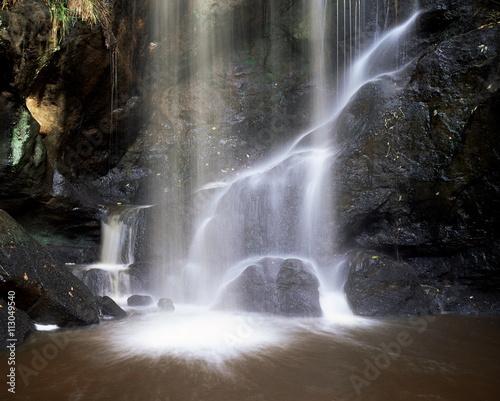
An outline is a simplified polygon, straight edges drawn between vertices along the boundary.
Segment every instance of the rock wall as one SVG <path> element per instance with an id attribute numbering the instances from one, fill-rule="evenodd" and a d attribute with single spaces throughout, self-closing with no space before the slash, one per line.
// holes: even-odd
<path id="1" fill-rule="evenodd" d="M 134 181 L 138 157 L 133 147 L 140 130 L 142 100 L 138 82 L 145 37 L 144 30 L 149 3 L 120 0 L 99 3 L 105 6 L 97 24 L 77 20 L 68 25 L 66 33 L 61 32 L 61 24 L 52 18 L 45 1 L 25 0 L 0 9 L 0 60 L 2 67 L 0 78 L 0 172 L 0 207 L 13 215 L 41 240 L 60 247 L 80 242 L 79 247 L 94 248 L 99 234 L 99 204 L 130 202 L 134 195 Z M 92 259 L 96 252 L 90 249 L 84 253 L 73 252 L 74 256 Z"/>
<path id="2" fill-rule="evenodd" d="M 335 172 L 338 195 L 338 235 L 343 249 L 372 248 L 409 261 L 415 266 L 425 285 L 432 285 L 438 293 L 455 286 L 461 294 L 470 283 L 471 276 L 483 283 L 489 280 L 498 281 L 500 270 L 498 259 L 500 180 L 498 165 L 500 152 L 499 131 L 500 92 L 499 59 L 500 30 L 498 6 L 492 2 L 440 1 L 422 3 L 424 10 L 419 18 L 415 34 L 417 49 L 415 60 L 397 76 L 387 76 L 365 86 L 347 108 L 335 130 L 339 133 L 342 150 L 336 165 L 343 167 Z M 479 285 L 460 295 L 461 301 L 442 299 L 443 309 L 458 311 L 498 310 L 498 286 Z M 482 297 L 482 307 L 472 300 Z M 472 254 L 482 255 L 472 262 Z M 444 269 L 449 273 L 443 282 Z"/>
<path id="3" fill-rule="evenodd" d="M 54 24 L 44 1 L 24 0 L 0 11 L 0 206 L 22 223 L 36 238 L 52 247 L 63 261 L 95 261 L 99 232 L 99 204 L 149 202 L 145 186 L 159 188 L 153 197 L 188 192 L 199 173 L 218 179 L 229 171 L 247 168 L 308 125 L 311 113 L 308 106 L 312 86 L 305 58 L 312 41 L 304 32 L 300 3 L 296 0 L 204 2 L 194 15 L 182 1 L 172 23 L 187 28 L 194 18 L 207 18 L 213 28 L 232 33 L 230 72 L 214 69 L 208 77 L 189 64 L 199 50 L 189 32 L 152 29 L 149 7 L 162 2 L 122 0 L 108 1 L 110 16 L 104 23 L 93 26 L 79 21 L 62 37 L 54 35 Z M 422 10 L 407 57 L 415 59 L 403 72 L 365 86 L 332 128 L 342 150 L 333 174 L 337 187 L 336 211 L 340 251 L 372 249 L 412 263 L 424 284 L 442 290 L 456 287 L 458 295 L 443 306 L 472 312 L 478 308 L 457 306 L 487 291 L 489 300 L 483 311 L 494 309 L 498 286 L 476 286 L 474 295 L 466 296 L 471 283 L 498 282 L 499 192 L 499 55 L 500 7 L 491 0 L 420 0 Z M 371 14 L 391 10 L 386 19 L 380 16 L 378 24 L 389 26 L 408 15 L 414 1 L 378 1 L 371 2 L 366 11 Z M 338 44 L 332 29 L 326 41 L 332 58 L 348 52 L 348 43 Z M 368 40 L 382 26 L 370 23 L 364 40 Z M 215 160 L 208 171 L 195 167 L 202 160 Z M 205 133 L 203 151 L 195 152 L 200 132 Z M 165 60 L 178 59 L 175 65 L 164 70 Z M 223 159 L 217 153 L 231 149 Z M 215 54 L 214 65 L 223 61 Z"/>

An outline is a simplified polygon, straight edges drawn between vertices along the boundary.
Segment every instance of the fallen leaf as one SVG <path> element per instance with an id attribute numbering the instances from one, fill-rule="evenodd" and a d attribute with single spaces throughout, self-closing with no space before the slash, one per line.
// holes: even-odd
<path id="1" fill-rule="evenodd" d="M 25 276 L 23 276 L 25 280 L 28 280 L 28 276 L 25 272 L 24 275 Z"/>

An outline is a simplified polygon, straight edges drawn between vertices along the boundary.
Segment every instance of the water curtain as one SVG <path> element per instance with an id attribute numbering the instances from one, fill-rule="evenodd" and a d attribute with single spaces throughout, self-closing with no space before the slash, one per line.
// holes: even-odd
<path id="1" fill-rule="evenodd" d="M 234 274 L 235 266 L 245 266 L 245 261 L 267 256 L 297 257 L 310 262 L 321 277 L 332 277 L 331 271 L 338 266 L 335 224 L 335 190 L 332 178 L 335 158 L 339 151 L 336 141 L 335 120 L 360 87 L 384 74 L 396 73 L 405 63 L 398 47 L 416 18 L 416 13 L 399 26 L 390 27 L 386 21 L 390 10 L 387 2 L 337 1 L 316 0 L 302 2 L 300 28 L 309 43 L 308 63 L 313 84 L 310 106 L 311 128 L 301 133 L 291 142 L 277 145 L 272 157 L 262 160 L 246 170 L 212 181 L 217 175 L 205 167 L 215 162 L 203 158 L 207 138 L 201 129 L 199 137 L 195 137 L 193 178 L 187 191 L 172 191 L 165 196 L 161 213 L 168 218 L 163 226 L 159 218 L 155 233 L 159 233 L 165 252 L 158 256 L 160 268 L 157 291 L 181 302 L 211 303 L 222 285 Z M 194 33 L 193 45 L 196 49 L 188 69 L 182 75 L 182 66 L 170 60 L 176 67 L 164 66 L 170 73 L 173 85 L 180 85 L 179 74 L 189 82 L 188 93 L 193 96 L 193 121 L 206 117 L 207 104 L 217 104 L 218 98 L 206 99 L 197 95 L 197 86 L 204 86 L 217 77 L 216 70 L 227 69 L 228 74 L 235 68 L 231 60 L 236 48 L 230 39 L 235 26 L 217 20 L 218 13 L 213 13 L 214 7 L 225 8 L 225 3 L 190 1 L 185 4 L 187 11 L 174 2 L 164 10 L 168 26 L 161 25 L 171 33 L 176 29 L 191 29 Z M 169 210 L 179 210 L 179 203 L 188 207 L 183 216 L 188 216 L 192 226 L 186 230 L 178 215 L 173 217 Z M 267 21 L 278 18 L 279 2 L 270 2 Z M 322 286 L 341 291 L 342 280 L 331 279 Z M 171 21 L 175 12 L 191 16 L 189 23 L 179 17 L 186 25 Z M 226 138 L 220 137 L 214 125 L 213 134 L 217 141 L 227 141 L 227 153 L 234 152 Z M 224 120 L 224 110 L 211 109 L 217 119 Z M 262 30 L 272 36 L 272 25 Z"/>

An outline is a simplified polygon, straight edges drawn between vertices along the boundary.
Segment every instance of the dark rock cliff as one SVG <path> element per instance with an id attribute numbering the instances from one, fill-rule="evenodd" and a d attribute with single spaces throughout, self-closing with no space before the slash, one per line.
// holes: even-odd
<path id="1" fill-rule="evenodd" d="M 441 1 L 425 3 L 416 28 L 415 41 L 421 44 L 414 61 L 395 76 L 386 76 L 365 86 L 345 110 L 336 129 L 339 134 L 342 151 L 337 162 L 342 168 L 336 174 L 338 197 L 338 234 L 344 249 L 372 248 L 412 263 L 426 285 L 433 285 L 435 292 L 449 291 L 453 286 L 462 294 L 460 303 L 455 299 L 441 298 L 443 309 L 455 311 L 486 311 L 489 307 L 498 312 L 499 279 L 498 248 L 500 208 L 499 131 L 500 91 L 499 61 L 500 29 L 498 9 L 493 2 Z M 471 283 L 471 275 L 484 284 L 464 292 L 464 287 Z M 481 256 L 472 263 L 472 254 Z M 480 306 L 476 301 L 478 296 L 483 300 Z"/>
<path id="2" fill-rule="evenodd" d="M 122 0 L 107 2 L 97 25 L 74 19 L 63 33 L 59 22 L 52 18 L 45 1 L 25 0 L 3 8 L 0 12 L 0 60 L 2 67 L 0 78 L 0 152 L 0 207 L 13 215 L 42 240 L 61 246 L 69 240 L 93 245 L 99 234 L 99 213 L 97 205 L 120 201 L 129 201 L 133 196 L 133 180 L 137 167 L 137 157 L 132 149 L 139 133 L 142 98 L 137 81 L 140 74 L 140 58 L 143 51 L 144 31 L 148 2 L 137 2 Z M 95 256 L 95 250 L 77 256 L 89 259 Z"/>
<path id="3" fill-rule="evenodd" d="M 39 240 L 51 246 L 63 261 L 95 261 L 99 229 L 99 204 L 155 201 L 145 194 L 146 184 L 159 189 L 153 197 L 189 192 L 197 173 L 218 179 L 228 171 L 247 168 L 307 126 L 311 114 L 307 107 L 312 86 L 305 57 L 311 40 L 303 33 L 300 2 L 294 0 L 210 2 L 198 14 L 189 12 L 185 2 L 180 2 L 168 30 L 153 30 L 149 10 L 155 1 L 116 0 L 108 3 L 110 15 L 103 24 L 91 25 L 78 20 L 64 36 L 58 36 L 44 1 L 24 0 L 0 11 L 0 207 L 10 213 Z M 499 174 L 500 83 L 499 58 L 500 6 L 492 0 L 423 0 L 412 43 L 406 49 L 408 65 L 396 75 L 384 77 L 363 87 L 332 129 L 341 149 L 333 176 L 336 183 L 337 232 L 342 252 L 354 249 L 373 249 L 412 264 L 424 285 L 440 290 L 437 299 L 445 309 L 469 312 L 498 310 L 499 266 L 498 262 Z M 197 55 L 196 39 L 186 29 L 194 18 L 204 18 L 217 31 L 231 33 L 231 71 L 214 68 L 207 76 L 188 63 Z M 366 41 L 382 28 L 408 17 L 414 1 L 372 1 L 365 12 L 371 14 L 387 10 L 391 13 L 367 23 Z M 327 39 L 331 58 L 349 53 L 349 42 L 339 43 L 332 29 Z M 206 172 L 193 167 L 193 157 L 214 162 Z M 195 153 L 200 132 L 204 142 L 203 153 Z M 229 61 L 215 52 L 214 66 Z M 177 60 L 163 71 L 166 60 Z M 164 174 L 159 175 L 153 166 L 160 166 Z M 230 149 L 222 159 L 220 149 Z"/>

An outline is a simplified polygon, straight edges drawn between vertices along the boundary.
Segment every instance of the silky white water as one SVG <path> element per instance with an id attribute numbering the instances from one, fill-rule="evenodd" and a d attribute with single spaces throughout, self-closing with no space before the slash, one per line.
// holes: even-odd
<path id="1" fill-rule="evenodd" d="M 105 295 L 111 297 L 120 304 L 125 304 L 127 299 L 132 293 L 129 268 L 134 262 L 134 253 L 138 219 L 138 212 L 142 209 L 151 207 L 147 205 L 117 205 L 106 207 L 101 223 L 101 241 L 99 262 L 93 264 L 73 267 L 73 273 L 83 281 L 90 289 L 93 294 L 101 296 Z"/>
<path id="2" fill-rule="evenodd" d="M 175 313 L 153 312 L 131 318 L 123 322 L 118 322 L 107 332 L 108 349 L 114 353 L 118 359 L 131 357 L 139 355 L 151 358 L 159 358 L 167 355 L 189 361 L 202 361 L 214 367 L 224 368 L 226 363 L 233 361 L 244 356 L 264 356 L 272 349 L 286 349 L 297 341 L 297 333 L 308 333 L 326 335 L 344 336 L 346 331 L 356 327 L 361 328 L 376 327 L 378 323 L 354 316 L 336 316 L 335 320 L 279 317 L 255 313 L 239 312 L 230 313 L 212 310 L 208 307 L 189 305 L 177 305 Z"/>
<path id="3" fill-rule="evenodd" d="M 167 49 L 155 61 L 154 71 L 169 77 L 162 111 L 168 116 L 190 112 L 184 118 L 190 121 L 188 126 L 174 125 L 165 131 L 167 143 L 172 135 L 182 143 L 186 134 L 193 146 L 167 153 L 167 170 L 163 171 L 156 165 L 157 176 L 169 175 L 176 181 L 163 188 L 152 187 L 157 205 L 151 228 L 151 257 L 153 265 L 151 276 L 151 293 L 157 298 L 168 297 L 178 304 L 194 304 L 205 307 L 216 303 L 223 287 L 254 261 L 264 257 L 297 258 L 311 265 L 321 284 L 320 291 L 323 314 L 329 317 L 351 315 L 343 291 L 345 272 L 337 247 L 335 189 L 332 178 L 336 156 L 341 151 L 336 141 L 336 120 L 350 100 L 363 85 L 386 74 L 397 74 L 407 63 L 400 50 L 415 21 L 417 13 L 391 29 L 386 29 L 387 12 L 376 7 L 376 15 L 366 15 L 366 1 L 336 1 L 317 0 L 300 2 L 302 21 L 298 23 L 309 43 L 306 61 L 311 79 L 310 126 L 287 143 L 276 143 L 269 156 L 240 169 L 220 168 L 222 162 L 231 159 L 238 150 L 231 146 L 233 132 L 222 125 L 229 102 L 222 98 L 217 82 L 223 74 L 233 74 L 237 43 L 246 39 L 232 37 L 239 28 L 234 26 L 240 1 L 229 4 L 210 1 L 191 0 L 184 2 L 158 2 L 154 17 L 159 45 Z M 269 3 L 264 21 L 272 21 L 282 13 L 277 4 Z M 274 49 L 273 38 L 280 36 L 272 24 L 261 29 L 270 39 L 270 50 Z M 206 159 L 212 143 L 222 144 L 213 159 Z M 183 44 L 189 44 L 191 52 L 178 53 Z M 371 24 L 372 32 L 368 35 L 364 28 Z M 188 180 L 183 175 L 187 170 L 192 175 Z"/>
<path id="4" fill-rule="evenodd" d="M 22 400 L 141 400 L 268 401 L 397 400 L 494 400 L 498 393 L 500 320 L 496 317 L 443 315 L 369 319 L 352 316 L 341 291 L 345 278 L 341 257 L 335 255 L 334 211 L 335 190 L 328 179 L 333 160 L 340 150 L 335 143 L 335 120 L 349 100 L 363 84 L 384 74 L 395 73 L 405 65 L 396 56 L 399 42 L 407 35 L 415 16 L 392 31 L 381 32 L 370 45 L 353 33 L 364 27 L 364 1 L 360 0 L 308 1 L 303 4 L 322 7 L 329 3 L 334 10 L 315 9 L 313 26 L 329 25 L 334 21 L 337 41 L 349 39 L 353 44 L 344 55 L 322 58 L 331 65 L 314 69 L 322 73 L 333 67 L 339 73 L 315 80 L 333 86 L 334 90 L 318 90 L 313 97 L 315 102 L 324 94 L 324 112 L 317 112 L 311 127 L 257 166 L 213 183 L 201 165 L 197 166 L 197 186 L 175 193 L 163 188 L 172 197 L 159 207 L 156 216 L 155 270 L 158 274 L 152 289 L 153 295 L 173 297 L 176 307 L 175 313 L 166 313 L 154 307 L 132 309 L 127 319 L 103 322 L 91 328 L 37 333 L 17 350 L 18 388 L 11 398 Z M 311 264 L 320 280 L 322 318 L 288 318 L 236 311 L 226 312 L 211 310 L 209 306 L 223 285 L 264 256 L 297 257 Z M 111 266 L 120 266 L 123 261 L 118 244 L 125 244 L 120 219 L 113 219 L 108 230 L 103 228 L 103 258 Z M 196 6 L 190 12 L 196 19 L 203 18 L 204 6 L 216 5 L 217 1 L 157 0 L 165 13 L 157 9 L 157 18 L 179 25 L 177 8 Z M 194 221 L 186 222 L 176 207 L 186 202 Z M 212 45 L 200 53 L 200 61 L 215 50 Z M 182 159 L 179 153 L 168 159 L 169 164 Z M 328 51 L 319 41 L 314 51 Z M 188 201 L 192 197 L 199 198 L 201 206 Z M 206 39 L 213 42 L 223 33 L 219 33 Z M 392 2 L 376 1 L 385 7 Z M 203 152 L 201 141 L 196 148 Z M 210 77 L 205 70 L 200 76 Z M 175 69 L 182 76 L 181 66 Z"/>
<path id="5" fill-rule="evenodd" d="M 214 301 L 214 296 L 226 280 L 226 273 L 249 258 L 274 255 L 284 258 L 292 256 L 310 261 L 320 272 L 335 269 L 339 266 L 336 255 L 335 232 L 335 210 L 334 206 L 335 190 L 330 179 L 334 161 L 338 150 L 335 143 L 334 128 L 335 119 L 360 87 L 384 74 L 393 74 L 403 67 L 397 54 L 399 44 L 416 18 L 416 14 L 406 22 L 382 35 L 362 52 L 345 73 L 345 88 L 323 111 L 315 116 L 316 124 L 271 159 L 222 182 L 205 184 L 199 191 L 211 191 L 206 202 L 195 220 L 195 230 L 184 267 L 175 277 L 167 275 L 165 292 L 173 299 L 207 305 Z M 325 2 L 313 2 L 319 9 L 313 8 L 313 21 L 316 26 L 318 15 L 325 15 Z M 335 286 L 325 281 L 321 286 L 342 293 L 342 282 L 336 282 Z M 313 98 L 313 104 L 327 102 L 319 92 Z M 340 311 L 345 312 L 347 308 L 341 296 L 337 298 Z M 321 67 L 317 67 L 320 83 L 325 81 Z M 323 46 L 320 39 L 313 53 L 320 51 Z M 313 35 L 318 35 L 316 27 Z M 338 274 L 343 275 L 339 267 Z M 323 289 L 323 295 L 328 293 Z"/>
<path id="6" fill-rule="evenodd" d="M 202 196 L 202 205 L 191 211 L 194 217 L 192 238 L 186 238 L 185 255 L 165 245 L 163 256 L 157 260 L 161 281 L 151 293 L 157 298 L 166 297 L 174 300 L 175 312 L 158 311 L 155 306 L 141 309 L 127 308 L 134 316 L 113 326 L 107 336 L 110 349 L 122 358 L 138 355 L 159 358 L 166 355 L 187 360 L 200 361 L 221 367 L 238 358 L 265 354 L 273 349 L 286 349 L 305 333 L 323 336 L 345 336 L 348 330 L 355 327 L 374 326 L 376 322 L 353 316 L 342 291 L 346 276 L 342 257 L 336 254 L 334 198 L 335 190 L 330 179 L 334 161 L 339 150 L 335 140 L 335 120 L 360 87 L 384 74 L 394 74 L 404 66 L 397 55 L 399 44 L 413 24 L 417 14 L 399 26 L 381 35 L 362 51 L 356 48 L 337 61 L 336 69 L 343 74 L 342 83 L 334 92 L 325 87 L 333 84 L 327 70 L 331 65 L 325 54 L 325 41 L 323 35 L 327 25 L 326 16 L 334 15 L 327 2 L 319 0 L 308 4 L 309 23 L 314 44 L 311 48 L 312 68 L 316 82 L 311 102 L 313 126 L 276 152 L 274 156 L 248 169 L 216 182 L 210 181 L 200 166 L 196 168 L 197 186 L 193 193 Z M 235 279 L 249 266 L 257 263 L 263 257 L 300 259 L 309 265 L 320 281 L 320 303 L 323 316 L 319 318 L 287 318 L 240 311 L 220 311 L 211 309 L 226 285 Z M 103 224 L 101 263 L 92 267 L 119 272 L 133 261 L 134 224 L 130 225 L 135 209 L 113 210 Z M 192 73 L 206 80 L 210 78 L 210 67 L 205 64 L 216 57 L 211 51 L 221 32 L 203 36 L 199 32 L 208 29 L 206 17 L 195 17 L 196 38 L 203 47 L 193 62 Z M 353 31 L 360 29 L 361 5 L 354 1 L 355 8 L 345 7 L 344 1 L 342 33 L 361 46 Z M 171 245 L 182 241 L 174 231 L 165 231 L 159 239 Z M 194 151 L 201 154 L 203 142 L 201 138 Z M 160 205 L 159 210 L 170 216 L 166 204 Z M 195 107 L 202 107 L 202 99 L 195 98 Z M 154 223 L 162 228 L 163 216 Z M 120 297 L 120 292 L 116 287 L 113 295 Z M 182 203 L 181 197 L 172 202 Z"/>

